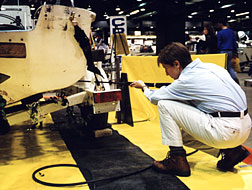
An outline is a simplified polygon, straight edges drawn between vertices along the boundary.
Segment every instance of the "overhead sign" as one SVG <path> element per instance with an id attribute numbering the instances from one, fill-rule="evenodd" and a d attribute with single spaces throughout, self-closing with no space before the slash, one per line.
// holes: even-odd
<path id="1" fill-rule="evenodd" d="M 110 33 L 111 35 L 117 33 L 125 33 L 123 34 L 127 35 L 127 21 L 126 16 L 110 16 Z"/>

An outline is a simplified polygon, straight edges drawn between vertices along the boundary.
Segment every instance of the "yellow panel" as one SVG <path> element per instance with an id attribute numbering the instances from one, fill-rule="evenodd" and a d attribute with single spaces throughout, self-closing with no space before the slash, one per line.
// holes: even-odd
<path id="1" fill-rule="evenodd" d="M 153 83 L 151 82 L 158 83 L 170 83 L 174 80 L 170 77 L 165 75 L 165 71 L 162 67 L 162 66 L 157 67 L 157 56 L 123 56 L 122 59 L 122 72 L 126 72 L 128 74 L 128 78 L 130 78 L 130 81 L 135 80 L 143 80 L 144 82 Z M 214 63 L 224 68 L 226 68 L 226 54 L 205 54 L 201 55 L 192 55 L 192 59 L 194 60 L 199 57 L 201 61 L 204 62 L 210 63 Z"/>
<path id="2" fill-rule="evenodd" d="M 227 54 L 201 54 L 199 55 L 191 55 L 191 56 L 194 61 L 197 57 L 198 58 L 203 62 L 210 63 L 214 63 L 224 68 L 226 68 L 226 62 Z"/>
<path id="3" fill-rule="evenodd" d="M 166 76 L 165 71 L 162 67 L 163 66 L 158 67 L 157 64 L 157 56 L 123 56 L 122 59 L 122 72 L 127 72 L 128 76 L 129 79 L 130 77 L 130 81 L 134 80 L 138 80 L 140 79 L 146 82 L 158 82 L 163 83 L 170 82 L 174 79 Z M 152 74 L 155 73 L 155 75 Z"/>

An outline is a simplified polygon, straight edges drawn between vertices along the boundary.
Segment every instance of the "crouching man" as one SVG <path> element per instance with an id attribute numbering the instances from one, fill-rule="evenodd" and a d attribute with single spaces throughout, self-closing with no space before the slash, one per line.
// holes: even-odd
<path id="1" fill-rule="evenodd" d="M 200 59 L 192 60 L 188 49 L 180 43 L 173 42 L 165 47 L 160 53 L 158 57 L 158 65 L 162 65 L 167 75 L 175 79 L 173 83 L 168 86 L 164 86 L 157 90 L 150 90 L 143 81 L 139 80 L 131 83 L 131 87 L 142 89 L 145 95 L 153 104 L 158 105 L 162 139 L 162 143 L 169 146 L 170 150 L 164 160 L 160 161 L 154 161 L 153 168 L 161 172 L 181 176 L 190 176 L 190 167 L 186 158 L 186 152 L 183 148 L 183 145 L 203 151 L 216 157 L 222 154 L 222 158 L 217 164 L 218 169 L 224 171 L 232 170 L 234 166 L 246 158 L 250 154 L 241 144 L 248 138 L 251 128 L 251 119 L 248 113 L 246 97 L 240 86 L 233 80 L 225 69 L 211 63 L 202 63 Z"/>

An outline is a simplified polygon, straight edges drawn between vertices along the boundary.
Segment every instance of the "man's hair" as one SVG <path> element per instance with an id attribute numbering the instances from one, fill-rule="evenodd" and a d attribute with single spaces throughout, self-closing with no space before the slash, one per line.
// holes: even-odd
<path id="1" fill-rule="evenodd" d="M 220 18 L 217 23 L 224 25 L 222 26 L 227 26 L 227 20 L 224 18 Z"/>
<path id="2" fill-rule="evenodd" d="M 192 62 L 191 56 L 187 48 L 182 44 L 178 42 L 172 42 L 163 48 L 160 52 L 158 56 L 158 66 L 161 64 L 168 64 L 172 66 L 173 66 L 173 62 L 177 60 L 178 61 L 179 61 L 182 68 L 185 68 L 188 64 Z"/>

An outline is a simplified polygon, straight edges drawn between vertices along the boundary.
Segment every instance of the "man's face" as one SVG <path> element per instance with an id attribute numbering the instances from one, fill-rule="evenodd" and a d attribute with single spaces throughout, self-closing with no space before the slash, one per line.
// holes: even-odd
<path id="1" fill-rule="evenodd" d="M 168 64 L 162 64 L 162 65 L 165 70 L 167 76 L 169 76 L 174 79 L 178 79 L 179 76 L 182 70 L 182 67 L 181 67 L 179 62 L 178 61 L 174 61 L 173 66 L 172 66 Z"/>

